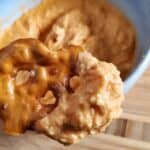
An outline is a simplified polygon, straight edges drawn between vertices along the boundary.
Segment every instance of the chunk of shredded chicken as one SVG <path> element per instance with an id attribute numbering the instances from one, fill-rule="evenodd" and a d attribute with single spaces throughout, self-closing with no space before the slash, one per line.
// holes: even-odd
<path id="1" fill-rule="evenodd" d="M 48 47 L 52 50 L 57 50 L 65 46 L 70 45 L 78 45 L 82 46 L 85 42 L 90 33 L 90 29 L 86 23 L 86 19 L 84 15 L 77 9 L 75 10 L 71 10 L 73 11 L 69 12 L 65 15 L 59 18 L 56 21 L 53 25 L 52 28 L 46 38 L 45 42 Z"/>
<path id="2" fill-rule="evenodd" d="M 36 129 L 40 131 L 45 132 L 50 136 L 59 141 L 65 143 L 77 143 L 80 139 L 85 137 L 89 134 L 94 134 L 98 132 L 104 131 L 106 128 L 114 118 L 118 118 L 120 116 L 121 110 L 120 106 L 123 99 L 122 86 L 122 82 L 119 76 L 119 73 L 114 65 L 103 62 L 100 62 L 90 54 L 87 52 L 80 53 L 77 61 L 75 70 L 77 74 L 70 78 L 69 84 L 72 92 L 67 91 L 67 88 L 60 96 L 57 107 L 49 114 L 40 120 L 36 122 Z"/>

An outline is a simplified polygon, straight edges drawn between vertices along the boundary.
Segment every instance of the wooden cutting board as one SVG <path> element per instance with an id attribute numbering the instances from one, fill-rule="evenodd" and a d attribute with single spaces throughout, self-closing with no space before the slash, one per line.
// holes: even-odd
<path id="1" fill-rule="evenodd" d="M 137 83 L 133 89 L 126 95 L 126 99 L 123 104 L 124 113 L 121 117 L 125 119 L 115 120 L 104 135 L 104 133 L 89 137 L 83 140 L 78 144 L 66 147 L 46 137 L 47 136 L 37 134 L 32 132 L 28 132 L 20 137 L 13 137 L 6 135 L 1 132 L 0 135 L 0 150 L 150 150 L 150 94 L 150 67 L 143 76 Z"/>

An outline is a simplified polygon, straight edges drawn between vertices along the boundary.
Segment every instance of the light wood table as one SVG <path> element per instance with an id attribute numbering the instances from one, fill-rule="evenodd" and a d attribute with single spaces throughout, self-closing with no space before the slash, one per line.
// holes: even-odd
<path id="1" fill-rule="evenodd" d="M 123 119 L 117 120 L 113 122 L 111 126 L 107 129 L 106 133 L 100 134 L 93 136 L 87 138 L 83 140 L 78 144 L 70 146 L 65 147 L 62 145 L 50 139 L 43 135 L 39 135 L 35 133 L 28 132 L 20 137 L 13 137 L 0 133 L 0 150 L 150 150 L 150 94 L 150 67 L 143 76 L 137 83 L 133 89 L 126 95 L 126 99 L 123 104 L 124 112 L 122 116 Z"/>

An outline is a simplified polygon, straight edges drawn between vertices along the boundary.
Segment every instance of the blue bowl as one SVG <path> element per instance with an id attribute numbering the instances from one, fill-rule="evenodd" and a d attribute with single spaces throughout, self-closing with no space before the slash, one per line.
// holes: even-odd
<path id="1" fill-rule="evenodd" d="M 149 18 L 150 12 L 150 0 L 108 0 L 115 5 L 130 19 L 132 23 L 135 27 L 137 35 L 137 39 L 136 56 L 136 61 L 132 71 L 131 72 L 125 81 L 124 88 L 124 92 L 127 93 L 131 87 L 132 87 L 142 74 L 150 63 L 150 16 Z"/>
<path id="2" fill-rule="evenodd" d="M 137 42 L 136 57 L 136 61 L 133 69 L 125 81 L 124 88 L 124 92 L 127 93 L 131 87 L 132 87 L 142 74 L 150 63 L 150 16 L 149 18 L 150 12 L 150 0 L 108 0 L 112 3 L 118 7 L 131 21 L 135 27 L 137 34 Z M 10 0 L 1 0 L 0 3 L 0 11 L 1 9 L 0 17 L 0 21 L 4 22 L 3 26 L 0 29 L 1 30 L 2 30 L 8 26 L 17 18 L 23 13 L 23 7 L 25 11 L 38 4 L 41 0 L 33 0 L 35 1 L 27 0 L 11 0 L 10 4 Z"/>

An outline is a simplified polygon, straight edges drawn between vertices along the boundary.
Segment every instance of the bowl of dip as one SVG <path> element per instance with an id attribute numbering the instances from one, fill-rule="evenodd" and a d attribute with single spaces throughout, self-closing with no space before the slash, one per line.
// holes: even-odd
<path id="1" fill-rule="evenodd" d="M 120 18 L 124 15 L 125 17 L 129 19 L 129 21 L 132 25 L 135 31 L 136 38 L 135 42 L 135 46 L 133 46 L 133 51 L 135 52 L 134 57 L 134 63 L 132 63 L 132 68 L 131 66 L 123 65 L 119 68 L 125 72 L 128 71 L 127 75 L 123 75 L 124 83 L 124 92 L 127 93 L 130 89 L 136 82 L 145 70 L 149 64 L 150 62 L 150 26 L 149 27 L 150 21 L 150 16 L 149 18 L 150 10 L 150 1 L 146 0 L 140 1 L 142 0 L 119 0 L 121 1 L 115 0 L 107 0 L 113 5 L 116 10 L 120 10 L 122 16 Z M 9 7 L 10 5 L 9 0 L 1 1 L 2 5 L 0 7 L 2 13 L 0 15 L 0 21 L 1 25 L 0 32 L 1 32 L 6 28 L 8 27 L 25 12 L 30 9 L 39 4 L 41 0 L 36 0 L 32 1 L 28 0 L 20 0 L 19 3 L 15 0 L 11 3 L 11 7 Z M 120 55 L 118 50 L 117 52 L 118 54 L 115 54 L 115 59 L 114 61 L 110 61 L 109 58 L 113 58 L 111 54 L 114 52 L 105 54 L 106 53 L 102 51 L 100 54 L 105 56 L 105 61 L 114 62 L 116 62 L 123 57 L 123 53 Z M 112 46 L 107 46 L 107 40 L 104 39 L 101 45 L 105 45 L 100 47 L 101 48 L 108 49 Z M 96 9 L 92 9 L 92 7 L 88 9 L 87 7 L 87 13 L 93 13 L 89 11 L 95 11 L 96 11 Z M 63 16 L 60 20 L 56 21 L 56 25 L 62 20 L 63 22 Z M 126 36 L 128 37 L 124 40 L 131 41 L 128 39 L 132 37 L 133 36 Z M 102 22 L 98 20 L 94 23 L 96 24 L 96 22 L 99 24 Z M 125 22 L 121 25 L 125 26 L 126 22 Z M 131 61 L 129 56 L 127 61 Z M 75 18 L 77 13 L 78 16 L 78 12 L 75 12 Z M 130 71 L 127 70 L 126 68 L 130 68 Z M 128 23 L 127 24 L 127 26 L 131 26 Z M 124 31 L 127 28 L 123 28 Z M 117 50 L 120 47 L 116 47 Z M 112 11 L 113 13 L 113 7 L 112 9 L 111 7 Z M 125 56 L 127 54 L 125 53 L 124 53 Z M 96 16 L 96 12 L 95 12 L 95 16 Z M 111 31 L 111 27 L 109 30 Z M 99 17 L 98 15 L 97 20 Z M 90 14 L 89 17 L 90 19 Z M 54 26 L 55 28 L 55 23 Z M 109 42 L 109 37 L 108 40 Z M 103 61 L 103 56 L 102 59 Z"/>

